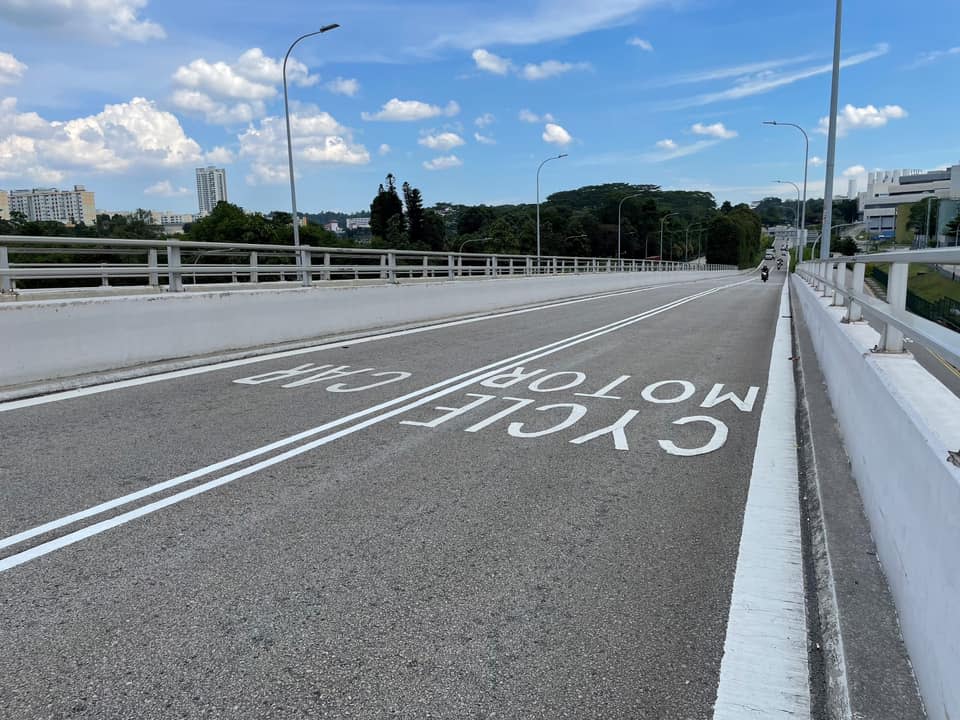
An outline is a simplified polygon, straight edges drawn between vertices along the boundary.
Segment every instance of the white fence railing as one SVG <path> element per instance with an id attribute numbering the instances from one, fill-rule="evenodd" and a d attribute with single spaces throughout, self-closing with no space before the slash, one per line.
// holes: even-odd
<path id="1" fill-rule="evenodd" d="M 939 353 L 955 366 L 960 366 L 960 333 L 912 313 L 906 309 L 909 271 L 910 264 L 960 264 L 960 248 L 942 248 L 857 255 L 852 257 L 836 257 L 826 261 L 803 262 L 797 265 L 796 272 L 825 297 L 832 297 L 832 304 L 846 307 L 845 322 L 861 321 L 865 315 L 880 326 L 881 337 L 876 350 L 883 352 L 903 352 L 905 335 L 924 346 Z M 863 293 L 867 263 L 889 265 L 886 301 Z M 852 264 L 852 274 L 848 272 L 848 264 Z"/>
<path id="2" fill-rule="evenodd" d="M 174 240 L 0 236 L 0 292 L 17 292 L 17 281 L 44 280 L 43 287 L 69 287 L 58 282 L 75 280 L 89 286 L 91 278 L 107 288 L 116 280 L 129 287 L 133 278 L 143 280 L 143 285 L 175 292 L 184 290 L 185 285 L 203 283 L 252 283 L 296 281 L 308 286 L 316 281 L 374 279 L 390 281 L 417 278 L 456 278 L 478 276 L 496 277 L 521 275 L 682 270 L 731 270 L 734 266 L 673 261 L 443 252 L 357 248 L 339 248 L 241 243 L 208 243 Z M 109 257 L 109 262 L 68 263 L 43 260 L 43 256 L 52 254 Z"/>

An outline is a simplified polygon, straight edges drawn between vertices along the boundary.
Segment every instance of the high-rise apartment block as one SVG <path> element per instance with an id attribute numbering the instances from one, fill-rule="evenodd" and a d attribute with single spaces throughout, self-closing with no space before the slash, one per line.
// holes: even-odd
<path id="1" fill-rule="evenodd" d="M 199 215 L 204 216 L 209 214 L 220 201 L 228 201 L 227 193 L 225 169 L 209 166 L 205 168 L 196 168 L 196 181 Z"/>
<path id="2" fill-rule="evenodd" d="M 10 218 L 9 197 L 7 191 L 0 190 L 0 220 L 9 220 Z"/>
<path id="3" fill-rule="evenodd" d="M 9 213 L 18 212 L 22 213 L 28 221 L 57 221 L 69 225 L 83 224 L 94 225 L 96 220 L 94 193 L 86 190 L 83 185 L 75 185 L 73 190 L 59 190 L 52 188 L 41 188 L 13 190 L 9 193 Z"/>

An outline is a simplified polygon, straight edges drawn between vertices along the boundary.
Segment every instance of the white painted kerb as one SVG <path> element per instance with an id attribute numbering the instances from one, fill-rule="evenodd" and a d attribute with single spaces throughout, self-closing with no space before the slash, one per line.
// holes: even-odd
<path id="1" fill-rule="evenodd" d="M 795 415 L 796 399 L 792 361 L 791 326 L 788 286 L 784 283 L 745 511 L 713 720 L 792 718 L 809 720 L 810 708 L 799 501 Z"/>

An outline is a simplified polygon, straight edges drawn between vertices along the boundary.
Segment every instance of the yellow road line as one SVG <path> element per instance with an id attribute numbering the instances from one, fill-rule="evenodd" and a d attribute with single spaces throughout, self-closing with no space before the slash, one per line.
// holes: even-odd
<path id="1" fill-rule="evenodd" d="M 949 362 L 938 353 L 932 349 L 928 349 L 931 354 L 948 370 L 953 374 L 959 378 L 960 378 L 960 370 Z"/>

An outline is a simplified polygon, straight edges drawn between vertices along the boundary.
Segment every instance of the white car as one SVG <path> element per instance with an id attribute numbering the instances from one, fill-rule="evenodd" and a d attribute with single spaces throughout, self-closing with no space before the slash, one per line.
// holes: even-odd
<path id="1" fill-rule="evenodd" d="M 773 249 L 767 249 L 765 252 L 764 259 L 767 260 L 773 260 L 774 258 L 774 253 Z"/>

